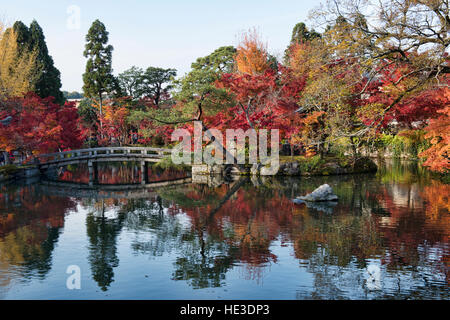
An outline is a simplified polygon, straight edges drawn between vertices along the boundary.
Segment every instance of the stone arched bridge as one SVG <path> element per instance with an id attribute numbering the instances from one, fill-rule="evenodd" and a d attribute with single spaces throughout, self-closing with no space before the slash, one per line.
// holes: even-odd
<path id="1" fill-rule="evenodd" d="M 146 183 L 148 179 L 146 172 L 148 162 L 158 162 L 165 158 L 169 157 L 172 151 L 172 149 L 144 147 L 106 147 L 102 148 L 95 148 L 74 150 L 48 154 L 42 154 L 37 157 L 39 161 L 38 166 L 41 172 L 45 173 L 47 170 L 73 164 L 88 163 L 90 184 L 95 184 L 98 178 L 97 162 L 122 162 L 126 161 L 133 162 L 139 162 L 141 166 L 141 178 L 142 184 Z"/>

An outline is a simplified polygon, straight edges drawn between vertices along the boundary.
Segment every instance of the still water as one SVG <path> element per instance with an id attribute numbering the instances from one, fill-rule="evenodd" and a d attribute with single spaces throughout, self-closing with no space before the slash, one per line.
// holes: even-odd
<path id="1" fill-rule="evenodd" d="M 99 168 L 99 179 L 101 184 L 119 184 L 119 190 L 99 188 L 91 190 L 76 185 L 88 181 L 86 167 L 72 167 L 59 174 L 60 183 L 38 183 L 0 185 L 0 299 L 450 299 L 450 243 L 450 186 L 431 179 L 427 172 L 413 163 L 395 162 L 381 165 L 377 174 L 332 177 L 247 179 L 231 182 L 209 179 L 200 183 L 189 183 L 160 187 L 139 187 L 139 171 L 133 166 Z M 327 182 L 341 199 L 335 206 L 294 204 L 291 199 L 309 192 Z M 66 272 L 69 265 L 79 266 L 81 273 L 81 289 L 69 290 L 66 285 L 69 276 Z M 159 181 L 183 177 L 182 172 L 159 172 L 150 168 L 150 181 Z M 126 183 L 136 187 L 128 190 Z"/>

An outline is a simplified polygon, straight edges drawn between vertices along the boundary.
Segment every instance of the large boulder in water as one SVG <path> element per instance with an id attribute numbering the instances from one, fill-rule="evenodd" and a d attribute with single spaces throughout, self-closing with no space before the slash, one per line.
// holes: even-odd
<path id="1" fill-rule="evenodd" d="M 324 201 L 337 201 L 338 199 L 337 195 L 335 195 L 332 189 L 328 184 L 324 184 L 315 190 L 311 193 L 306 195 L 307 196 L 301 196 L 296 199 L 299 199 L 305 201 L 315 202 Z"/>

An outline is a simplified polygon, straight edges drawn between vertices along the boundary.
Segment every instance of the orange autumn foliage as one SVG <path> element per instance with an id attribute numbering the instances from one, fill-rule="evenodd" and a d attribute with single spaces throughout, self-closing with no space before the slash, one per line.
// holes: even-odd
<path id="1" fill-rule="evenodd" d="M 311 60 L 313 59 L 311 55 L 312 50 L 314 50 L 310 43 L 304 42 L 306 43 L 300 43 L 296 42 L 289 47 L 289 64 L 293 71 L 294 75 L 298 76 L 309 75 L 313 66 L 315 62 Z"/>
<path id="2" fill-rule="evenodd" d="M 429 125 L 425 128 L 426 132 L 425 138 L 431 139 L 430 142 L 432 146 L 420 154 L 419 156 L 427 159 L 423 164 L 431 169 L 431 170 L 444 173 L 450 171 L 450 116 L 450 106 L 447 106 L 443 109 L 437 112 L 441 114 L 438 118 L 430 120 Z"/>
<path id="3" fill-rule="evenodd" d="M 242 35 L 241 41 L 237 48 L 237 53 L 235 57 L 237 67 L 239 72 L 254 75 L 263 74 L 265 70 L 269 67 L 267 49 L 267 45 L 262 42 L 256 30 L 253 29 Z"/>
<path id="4" fill-rule="evenodd" d="M 450 215 L 447 213 L 450 212 L 450 185 L 441 183 L 433 180 L 430 185 L 425 186 L 422 190 L 421 195 L 425 201 L 425 212 L 428 222 L 433 223 L 445 225 L 450 225 Z M 447 227 L 446 232 L 447 230 L 446 236 L 450 238 L 450 231 Z"/>
<path id="5" fill-rule="evenodd" d="M 311 157 L 316 155 L 317 142 L 322 139 L 321 135 L 323 134 L 324 119 L 326 116 L 326 112 L 322 111 L 314 111 L 309 115 L 301 120 L 299 125 L 300 129 L 297 133 L 292 135 L 291 140 L 294 143 L 303 143 L 306 147 L 306 157 Z"/>

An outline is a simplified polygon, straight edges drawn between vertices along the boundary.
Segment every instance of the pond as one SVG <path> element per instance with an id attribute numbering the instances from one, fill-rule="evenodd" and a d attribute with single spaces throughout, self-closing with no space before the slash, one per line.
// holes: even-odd
<path id="1" fill-rule="evenodd" d="M 70 167 L 59 173 L 59 180 L 73 183 L 49 183 L 41 181 L 0 185 L 0 299 L 348 299 L 450 299 L 450 221 L 449 204 L 450 186 L 432 179 L 427 172 L 414 162 L 382 163 L 377 174 L 320 177 L 264 178 L 244 178 L 237 181 L 225 182 L 218 179 L 204 179 L 203 183 L 187 183 L 151 188 L 136 188 L 126 192 L 104 192 L 101 186 L 86 193 L 83 186 L 88 178 L 86 167 Z M 139 173 L 135 165 L 99 168 L 100 183 L 139 186 Z M 309 205 L 292 203 L 292 199 L 309 192 L 327 182 L 340 198 L 335 205 Z M 68 266 L 76 266 L 80 273 L 80 289 L 68 290 Z M 149 175 L 155 181 L 182 178 L 184 174 L 150 169 Z"/>

